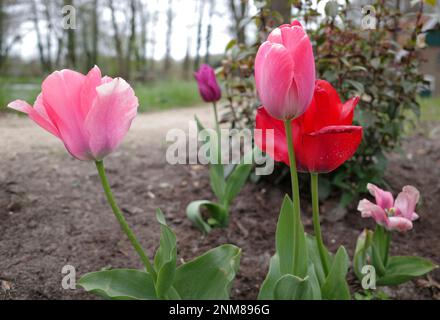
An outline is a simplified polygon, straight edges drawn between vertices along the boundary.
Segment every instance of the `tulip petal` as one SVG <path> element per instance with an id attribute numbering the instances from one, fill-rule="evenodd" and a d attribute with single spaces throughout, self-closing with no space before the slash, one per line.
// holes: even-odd
<path id="1" fill-rule="evenodd" d="M 299 111 L 295 108 L 298 93 L 297 92 L 295 84 L 293 84 L 293 62 L 291 56 L 286 48 L 282 45 L 269 43 L 264 45 L 262 50 L 258 52 L 255 63 L 257 88 L 261 102 L 272 116 L 278 119 L 285 119 L 297 116 Z M 268 49 L 264 47 L 269 46 L 271 47 Z"/>
<path id="2" fill-rule="evenodd" d="M 364 218 L 368 218 L 370 217 L 374 219 L 376 223 L 383 226 L 387 226 L 388 224 L 388 218 L 386 213 L 383 208 L 373 203 L 366 199 L 364 199 L 359 202 L 357 210 L 361 212 L 361 216 Z"/>
<path id="3" fill-rule="evenodd" d="M 340 120 L 339 120 L 341 125 L 351 125 L 353 121 L 354 114 L 354 110 L 359 101 L 360 98 L 357 96 L 348 100 L 344 103 L 342 107 L 342 111 L 340 116 Z"/>
<path id="4" fill-rule="evenodd" d="M 289 160 L 288 156 L 287 143 L 285 133 L 284 125 L 283 121 L 271 117 L 267 111 L 264 107 L 260 107 L 257 111 L 255 130 L 256 129 L 262 130 L 262 134 L 255 134 L 254 137 L 256 145 L 276 161 L 279 162 L 283 162 L 287 165 L 289 165 Z M 269 134 L 269 130 L 273 130 L 274 135 L 273 144 L 271 144 L 272 139 L 266 139 L 266 135 Z"/>
<path id="5" fill-rule="evenodd" d="M 412 218 L 418 218 L 418 215 L 414 212 L 420 197 L 419 191 L 414 187 L 409 185 L 402 188 L 404 189 L 399 193 L 394 204 L 394 208 L 398 209 L 398 213 L 396 214 L 411 220 L 416 220 Z"/>
<path id="6" fill-rule="evenodd" d="M 283 43 L 291 55 L 294 66 L 294 82 L 296 85 L 298 99 L 297 104 L 303 108 L 299 111 L 296 116 L 302 115 L 312 101 L 315 85 L 315 64 L 312 46 L 308 36 L 302 28 L 297 26 L 294 26 L 290 28 L 282 28 L 281 31 L 283 39 Z"/>
<path id="7" fill-rule="evenodd" d="M 98 66 L 94 66 L 87 75 L 81 88 L 80 101 L 81 99 L 80 107 L 81 119 L 84 120 L 92 106 L 94 100 L 97 94 L 96 89 L 102 82 L 102 77 L 101 72 Z"/>
<path id="8" fill-rule="evenodd" d="M 351 122 L 346 124 L 340 122 L 342 105 L 337 92 L 330 83 L 324 80 L 317 79 L 315 83 L 314 95 L 312 101 L 305 114 L 301 118 L 297 119 L 303 122 L 303 129 L 305 133 L 311 133 L 327 126 L 342 125 L 351 125 Z"/>
<path id="9" fill-rule="evenodd" d="M 301 135 L 300 143 L 295 143 L 295 150 L 297 161 L 297 166 L 299 171 L 305 172 L 326 173 L 334 170 L 351 157 L 356 151 L 362 139 L 362 127 L 356 126 L 327 126 L 318 131 L 308 134 Z"/>
<path id="10" fill-rule="evenodd" d="M 120 143 L 130 127 L 131 123 L 137 112 L 138 100 L 129 84 L 124 80 L 120 78 L 116 78 L 110 82 L 103 84 L 97 87 L 97 95 L 94 103 L 85 121 L 85 128 L 90 138 L 90 149 L 95 159 L 100 160 L 116 148 Z"/>
<path id="11" fill-rule="evenodd" d="M 75 157 L 81 160 L 90 160 L 92 159 L 89 153 L 88 139 L 83 129 L 83 123 L 80 108 L 80 92 L 85 79 L 84 75 L 71 70 L 63 70 L 61 71 L 55 71 L 44 80 L 42 85 L 43 97 L 43 101 L 47 114 L 51 121 L 55 124 L 68 151 Z"/>
<path id="12" fill-rule="evenodd" d="M 394 201 L 393 197 L 391 193 L 387 191 L 385 191 L 373 184 L 369 183 L 368 182 L 367 187 L 367 188 L 372 196 L 376 197 L 375 198 L 376 204 L 385 209 L 389 209 L 393 207 L 393 203 Z"/>
<path id="13" fill-rule="evenodd" d="M 16 100 L 8 104 L 8 107 L 15 110 L 25 113 L 36 123 L 41 127 L 55 136 L 59 138 L 59 133 L 57 128 L 53 124 L 48 117 L 42 103 L 42 96 L 40 93 L 37 98 L 35 103 L 35 107 L 30 106 L 27 102 L 20 100 Z"/>
<path id="14" fill-rule="evenodd" d="M 413 225 L 411 221 L 410 220 L 403 217 L 399 217 L 393 216 L 395 217 L 389 217 L 389 220 L 388 225 L 386 228 L 389 230 L 397 230 L 401 232 L 407 231 L 412 229 L 413 227 Z"/>

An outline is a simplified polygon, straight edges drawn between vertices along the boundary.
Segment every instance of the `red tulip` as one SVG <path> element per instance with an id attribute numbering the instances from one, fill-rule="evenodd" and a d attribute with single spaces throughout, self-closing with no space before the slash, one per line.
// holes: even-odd
<path id="1" fill-rule="evenodd" d="M 292 120 L 292 131 L 298 171 L 304 172 L 325 173 L 335 170 L 355 153 L 362 139 L 362 127 L 352 125 L 354 110 L 359 98 L 355 97 L 342 104 L 336 91 L 329 83 L 323 80 L 316 80 L 313 100 L 305 113 L 299 118 Z M 270 116 L 264 107 L 260 107 L 257 112 L 256 123 L 256 128 L 263 130 L 263 135 L 255 135 L 255 141 L 259 148 L 266 152 L 277 161 L 282 161 L 289 166 L 289 160 L 284 123 Z M 273 129 L 275 136 L 273 148 L 266 144 L 265 133 L 267 129 Z"/>
<path id="2" fill-rule="evenodd" d="M 298 21 L 293 21 L 291 25 L 287 24 L 282 25 L 271 32 L 266 41 L 262 44 L 258 50 L 255 61 L 255 76 L 256 86 L 261 102 L 271 116 L 281 120 L 293 119 L 302 115 L 312 100 L 315 80 L 315 66 L 312 45 L 306 33 L 301 25 Z"/>

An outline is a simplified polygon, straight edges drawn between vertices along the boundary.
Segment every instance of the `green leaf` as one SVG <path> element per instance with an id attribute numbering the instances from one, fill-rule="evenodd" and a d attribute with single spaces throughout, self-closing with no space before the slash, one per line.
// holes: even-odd
<path id="1" fill-rule="evenodd" d="M 350 300 L 350 293 L 348 285 L 346 279 L 349 264 L 348 259 L 348 255 L 344 247 L 340 246 L 333 260 L 333 262 L 328 275 L 325 282 L 321 288 L 322 298 L 329 300 Z"/>
<path id="2" fill-rule="evenodd" d="M 290 274 L 286 274 L 279 279 L 275 285 L 274 294 L 274 298 L 277 300 L 309 300 L 313 298 L 310 283 L 308 280 L 308 275 L 306 278 L 302 279 L 296 276 Z"/>
<path id="3" fill-rule="evenodd" d="M 223 165 L 221 164 L 211 164 L 210 167 L 210 184 L 213 191 L 216 196 L 219 200 L 219 201 L 223 203 L 224 202 L 225 192 L 226 182 L 225 184 Z"/>
<path id="4" fill-rule="evenodd" d="M 153 300 L 157 299 L 154 283 L 153 279 L 150 274 L 140 270 L 130 269 L 112 269 L 114 270 L 99 271 L 86 274 L 77 283 L 87 291 L 108 299 L 122 300 L 135 299 L 142 299 Z"/>
<path id="5" fill-rule="evenodd" d="M 213 225 L 206 222 L 203 218 L 201 212 L 202 207 L 205 207 L 208 211 L 211 217 L 212 217 L 210 221 L 215 221 L 214 226 L 218 225 L 222 226 L 227 223 L 229 213 L 224 207 L 219 204 L 206 200 L 199 200 L 191 202 L 186 209 L 186 213 L 188 217 L 197 228 L 201 231 L 208 234 L 211 230 Z"/>
<path id="6" fill-rule="evenodd" d="M 164 215 L 160 209 L 157 209 L 156 215 L 158 221 L 161 225 L 161 230 L 160 245 L 156 253 L 154 260 L 154 266 L 157 273 L 156 288 L 157 295 L 162 298 L 165 297 L 172 285 L 176 268 L 177 251 L 176 244 L 176 237 L 173 231 L 167 226 Z"/>
<path id="7" fill-rule="evenodd" d="M 239 164 L 231 174 L 227 180 L 226 183 L 224 202 L 225 205 L 228 206 L 238 194 L 245 183 L 250 173 L 252 168 L 252 164 Z"/>
<path id="8" fill-rule="evenodd" d="M 425 274 L 429 272 L 438 267 L 428 260 L 420 257 L 408 256 L 396 256 L 390 257 L 385 273 L 385 275 L 377 280 L 377 285 L 382 286 L 398 285 Z"/>
<path id="9" fill-rule="evenodd" d="M 277 282 L 282 275 L 280 271 L 279 260 L 278 254 L 276 254 L 270 258 L 269 270 L 266 277 L 261 286 L 258 297 L 259 300 L 271 300 L 275 299 L 274 294 L 275 286 Z"/>
<path id="10" fill-rule="evenodd" d="M 178 267 L 173 285 L 182 299 L 188 299 L 192 300 L 199 299 L 207 299 L 211 300 L 216 299 L 229 299 L 230 289 L 239 267 L 241 249 L 232 245 L 226 244 L 213 249 L 194 259 Z"/>
<path id="11" fill-rule="evenodd" d="M 353 268 L 357 278 L 361 281 L 363 277 L 362 270 L 363 266 L 366 265 L 367 257 L 369 252 L 371 252 L 370 248 L 372 239 L 372 231 L 365 229 L 359 236 L 357 240 L 353 262 Z"/>
<path id="12" fill-rule="evenodd" d="M 321 260 L 315 237 L 311 235 L 306 235 L 307 245 L 308 254 L 310 262 L 314 265 L 314 271 L 318 281 L 320 285 L 323 285 L 325 281 L 326 277 L 323 266 Z M 325 247 L 326 256 L 327 254 L 327 259 L 330 263 L 331 265 L 332 258 L 327 249 Z"/>
<path id="13" fill-rule="evenodd" d="M 295 216 L 293 210 L 293 204 L 289 197 L 286 195 L 283 202 L 277 226 L 276 235 L 276 250 L 279 257 L 280 272 L 283 274 L 294 274 L 300 277 L 304 277 L 307 275 L 308 263 L 308 257 L 304 229 L 300 219 L 295 222 Z M 295 233 L 295 224 L 298 227 L 296 235 Z"/>
<path id="14" fill-rule="evenodd" d="M 198 131 L 202 131 L 206 129 L 205 128 L 197 116 L 198 115 L 194 115 L 194 116 L 197 126 Z"/>
<path id="15" fill-rule="evenodd" d="M 436 6 L 436 0 L 424 0 L 426 3 L 434 7 Z"/>

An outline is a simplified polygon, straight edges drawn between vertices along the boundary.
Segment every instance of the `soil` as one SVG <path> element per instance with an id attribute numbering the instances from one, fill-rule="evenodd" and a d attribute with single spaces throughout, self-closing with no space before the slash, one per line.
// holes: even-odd
<path id="1" fill-rule="evenodd" d="M 65 290 L 61 288 L 62 268 L 68 264 L 74 266 L 78 275 L 108 267 L 141 268 L 140 262 L 118 225 L 104 197 L 93 163 L 77 161 L 69 156 L 60 142 L 26 118 L 4 113 L 0 119 L 0 299 L 96 299 L 81 289 Z M 156 249 L 159 235 L 154 213 L 157 206 L 163 210 L 169 223 L 177 234 L 179 258 L 188 260 L 215 246 L 230 242 L 242 248 L 241 268 L 232 288 L 232 299 L 254 299 L 267 271 L 269 259 L 274 251 L 274 232 L 282 197 L 287 190 L 263 180 L 256 184 L 248 183 L 236 199 L 231 209 L 230 226 L 226 229 L 217 229 L 205 236 L 192 226 L 185 216 L 185 208 L 191 200 L 212 199 L 207 168 L 200 165 L 168 165 L 165 159 L 166 146 L 165 135 L 169 128 L 185 128 L 195 112 L 204 123 L 210 123 L 211 115 L 208 107 L 139 115 L 120 149 L 106 159 L 108 173 L 116 198 L 139 239 L 150 254 Z M 424 198 L 418 212 L 421 217 L 411 232 L 393 235 L 392 254 L 424 256 L 440 265 L 440 218 L 438 202 L 440 191 L 440 124 L 424 123 L 420 130 L 404 141 L 402 153 L 391 154 L 386 179 L 395 194 L 406 184 L 416 185 Z M 374 227 L 371 222 L 361 218 L 353 208 L 340 220 L 335 222 L 330 215 L 331 204 L 323 203 L 322 208 L 324 239 L 333 252 L 340 245 L 344 245 L 352 256 L 357 237 L 364 227 Z M 437 268 L 430 276 L 385 291 L 390 297 L 398 299 L 440 299 L 440 272 Z M 305 200 L 303 220 L 307 231 L 312 232 L 310 209 Z M 359 284 L 351 272 L 349 282 L 353 292 L 360 291 Z"/>

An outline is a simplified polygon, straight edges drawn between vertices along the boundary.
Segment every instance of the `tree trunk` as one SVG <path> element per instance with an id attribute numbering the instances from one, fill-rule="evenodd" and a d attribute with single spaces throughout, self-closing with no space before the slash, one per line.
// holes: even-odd
<path id="1" fill-rule="evenodd" d="M 210 48 L 212 36 L 212 21 L 215 9 L 215 4 L 214 0 L 210 0 L 209 20 L 207 28 L 206 41 L 206 48 L 205 59 L 205 63 L 209 64 L 210 54 Z"/>
<path id="2" fill-rule="evenodd" d="M 172 0 L 168 0 L 167 19 L 167 23 L 166 44 L 166 50 L 164 64 L 164 73 L 168 73 L 171 67 L 171 46 L 172 26 L 173 15 L 172 6 Z"/>
<path id="3" fill-rule="evenodd" d="M 69 28 L 66 30 L 67 36 L 67 66 L 70 68 L 76 69 L 77 65 L 76 54 L 76 36 L 75 29 Z M 74 3 L 73 0 L 64 0 L 64 6 L 69 5 L 74 7 Z"/>
<path id="4" fill-rule="evenodd" d="M 126 75 L 126 70 L 124 64 L 124 57 L 121 38 L 120 38 L 118 26 L 116 18 L 116 14 L 114 5 L 113 0 L 108 0 L 108 5 L 111 12 L 111 21 L 114 35 L 113 36 L 116 54 L 117 56 L 118 69 L 118 73 L 123 77 L 127 76 Z"/>
<path id="5" fill-rule="evenodd" d="M 196 50 L 196 54 L 194 62 L 194 68 L 196 71 L 199 67 L 200 63 L 200 54 L 202 38 L 202 24 L 203 20 L 204 8 L 205 0 L 199 0 L 199 9 L 198 7 L 199 13 L 199 17 L 197 27 L 197 31 Z"/>
<path id="6" fill-rule="evenodd" d="M 98 57 L 99 53 L 98 49 L 99 29 L 98 4 L 99 6 L 98 0 L 93 0 L 92 17 L 92 51 L 91 62 L 94 66 L 98 64 Z"/>
<path id="7" fill-rule="evenodd" d="M 239 0 L 239 4 L 237 5 L 235 0 L 229 0 L 229 7 L 231 11 L 234 23 L 233 28 L 238 43 L 246 43 L 246 40 L 245 25 L 241 25 L 243 20 L 246 18 L 248 7 L 248 1 L 246 0 Z"/>
<path id="8" fill-rule="evenodd" d="M 135 0 L 130 0 L 130 15 L 131 13 L 130 22 L 130 34 L 127 47 L 126 62 L 126 76 L 127 80 L 129 80 L 131 76 L 131 63 L 134 51 L 135 51 L 136 43 L 136 5 Z"/>

